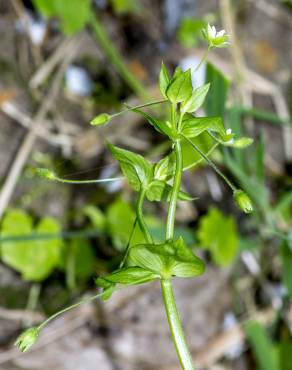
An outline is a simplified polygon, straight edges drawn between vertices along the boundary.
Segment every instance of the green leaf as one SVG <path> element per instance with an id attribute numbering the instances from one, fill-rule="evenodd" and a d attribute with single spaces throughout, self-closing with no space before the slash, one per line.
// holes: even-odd
<path id="1" fill-rule="evenodd" d="M 115 13 L 119 14 L 117 15 L 132 14 L 130 13 L 134 14 L 139 12 L 139 2 L 136 0 L 111 0 L 111 3 Z"/>
<path id="2" fill-rule="evenodd" d="M 272 345 L 262 325 L 255 321 L 249 321 L 244 327 L 247 338 L 250 343 L 260 370 L 280 370 L 277 361 L 276 354 Z"/>
<path id="3" fill-rule="evenodd" d="M 92 225 L 99 230 L 100 230 L 104 231 L 106 226 L 106 217 L 104 213 L 97 207 L 89 205 L 90 206 L 86 206 L 83 210 L 84 215 L 86 215 L 90 220 Z"/>
<path id="4" fill-rule="evenodd" d="M 205 101 L 205 109 L 207 116 L 217 116 L 224 117 L 228 91 L 229 89 L 229 80 L 213 65 L 207 62 L 206 74 L 206 78 L 205 82 L 210 84 L 210 89 Z"/>
<path id="5" fill-rule="evenodd" d="M 33 3 L 34 5 L 40 13 L 46 17 L 49 17 L 55 14 L 55 9 L 56 5 L 54 4 L 59 0 L 49 0 L 51 1 L 45 0 L 33 0 Z"/>
<path id="6" fill-rule="evenodd" d="M 160 91 L 163 97 L 166 98 L 167 98 L 166 91 L 168 87 L 170 80 L 170 78 L 167 70 L 163 62 L 162 61 L 161 68 L 159 76 L 159 85 Z"/>
<path id="7" fill-rule="evenodd" d="M 178 40 L 182 46 L 188 48 L 197 46 L 198 42 L 201 37 L 201 33 L 202 29 L 206 26 L 206 24 L 203 20 L 195 18 L 184 18 L 181 23 L 177 34 Z"/>
<path id="8" fill-rule="evenodd" d="M 204 262 L 195 256 L 185 244 L 181 237 L 177 241 L 154 245 L 150 244 L 141 244 L 132 247 L 129 252 L 129 262 L 133 265 L 140 267 L 158 274 L 163 278 L 168 278 L 172 276 L 185 277 L 192 277 L 200 275 L 204 272 Z"/>
<path id="9" fill-rule="evenodd" d="M 153 117 L 150 115 L 139 109 L 131 109 L 135 112 L 143 116 L 158 132 L 167 136 L 171 139 L 175 139 L 176 137 L 176 132 L 172 127 L 170 123 L 171 122 L 158 120 Z"/>
<path id="10" fill-rule="evenodd" d="M 130 184 L 134 190 L 139 191 L 142 186 L 147 186 L 151 181 L 153 177 L 152 169 L 152 165 L 145 159 L 140 155 L 124 149 L 119 148 L 109 143 L 108 146 L 114 157 L 120 163 L 121 169 L 123 173 L 127 178 Z"/>
<path id="11" fill-rule="evenodd" d="M 160 180 L 156 180 L 152 181 L 148 188 L 146 192 L 146 197 L 151 201 L 169 201 L 171 196 L 172 186 L 171 186 L 164 181 Z M 186 193 L 180 190 L 178 198 L 179 200 L 190 201 L 196 199 L 190 196 Z"/>
<path id="12" fill-rule="evenodd" d="M 3 262 L 20 272 L 25 280 L 34 281 L 41 281 L 48 277 L 54 269 L 60 264 L 60 260 L 62 247 L 62 240 L 58 238 L 54 239 L 23 241 L 12 241 L 2 242 L 2 258 Z M 31 217 L 25 213 L 18 210 L 9 210 L 6 214 L 3 220 L 1 234 L 2 237 L 9 236 L 27 235 L 32 233 L 49 234 L 55 234 L 61 231 L 60 225 L 55 219 L 47 217 L 41 220 L 34 230 Z"/>
<path id="13" fill-rule="evenodd" d="M 167 98 L 173 103 L 175 104 L 180 103 L 186 100 L 192 93 L 192 84 L 191 71 L 189 68 L 186 72 L 182 72 L 178 71 L 174 76 L 169 85 L 166 91 Z"/>
<path id="14" fill-rule="evenodd" d="M 45 16 L 50 17 L 55 16 L 59 18 L 61 22 L 61 28 L 64 33 L 68 35 L 75 33 L 81 30 L 85 27 L 87 21 L 90 14 L 90 10 L 91 2 L 90 0 L 33 0 L 40 13 Z"/>
<path id="15" fill-rule="evenodd" d="M 291 275 L 292 267 L 292 251 L 287 242 L 285 242 L 281 247 L 281 253 L 283 269 L 282 275 L 283 273 L 283 282 L 287 289 L 290 297 L 292 300 L 292 273 Z"/>
<path id="16" fill-rule="evenodd" d="M 210 131 L 217 132 L 223 140 L 229 139 L 227 134 L 221 117 L 191 117 L 187 116 L 183 121 L 182 126 L 182 134 L 188 138 L 193 138 L 199 135 L 205 131 Z"/>
<path id="17" fill-rule="evenodd" d="M 135 221 L 135 212 L 130 205 L 126 202 L 119 198 L 109 205 L 106 211 L 106 217 L 107 221 L 106 228 L 116 249 L 123 251 L 127 244 L 129 239 L 129 233 L 133 226 Z M 134 234 L 132 238 L 132 245 L 144 242 L 144 238 L 142 233 L 139 227 L 136 227 Z"/>
<path id="18" fill-rule="evenodd" d="M 152 281 L 160 277 L 156 274 L 148 270 L 138 267 L 127 267 L 125 268 L 119 269 L 108 275 L 102 277 L 102 280 L 103 279 L 111 283 L 126 285 L 136 285 L 141 284 Z"/>
<path id="19" fill-rule="evenodd" d="M 70 288 L 73 289 L 78 281 L 85 281 L 90 278 L 94 274 L 95 270 L 95 265 L 96 257 L 92 247 L 88 240 L 84 239 L 76 238 L 67 243 L 64 249 L 63 258 L 64 258 L 63 267 L 66 273 L 67 282 Z"/>
<path id="20" fill-rule="evenodd" d="M 215 262 L 220 266 L 224 266 L 232 262 L 236 255 L 239 241 L 234 218 L 226 216 L 217 209 L 211 208 L 205 216 L 201 217 L 199 224 L 198 235 L 199 242 L 201 246 L 209 249 Z"/>
<path id="21" fill-rule="evenodd" d="M 285 340 L 280 342 L 280 346 L 279 350 L 280 360 L 279 358 L 280 364 L 280 370 L 291 370 L 292 356 L 292 340 Z"/>
<path id="22" fill-rule="evenodd" d="M 202 106 L 204 102 L 210 87 L 210 83 L 209 83 L 195 89 L 190 97 L 184 101 L 181 105 L 181 111 L 184 113 L 192 113 L 196 111 Z"/>

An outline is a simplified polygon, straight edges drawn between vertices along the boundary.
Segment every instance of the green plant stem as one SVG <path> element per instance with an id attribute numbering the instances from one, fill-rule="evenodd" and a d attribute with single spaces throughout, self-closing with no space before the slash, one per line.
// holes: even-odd
<path id="1" fill-rule="evenodd" d="M 230 181 L 212 161 L 201 151 L 201 149 L 188 138 L 185 136 L 183 136 L 186 141 L 194 148 L 215 171 L 220 177 L 222 177 L 227 184 L 231 189 L 233 192 L 237 190 L 237 189 L 234 184 Z"/>
<path id="2" fill-rule="evenodd" d="M 174 297 L 170 280 L 166 280 L 162 279 L 161 282 L 162 295 L 171 332 L 175 347 L 183 370 L 194 370 L 194 367 L 192 363 L 192 359 L 187 346 L 185 339 L 184 334 L 179 315 L 176 305 Z"/>
<path id="3" fill-rule="evenodd" d="M 148 228 L 144 219 L 143 212 L 143 205 L 145 197 L 146 190 L 142 188 L 141 188 L 138 199 L 136 207 L 137 219 L 139 226 L 144 236 L 147 243 L 153 244 L 153 240 Z"/>
<path id="4" fill-rule="evenodd" d="M 105 53 L 114 67 L 120 75 L 133 91 L 143 99 L 148 98 L 149 96 L 146 90 L 141 82 L 130 72 L 128 68 L 125 64 L 122 57 L 117 50 L 110 39 L 101 23 L 97 18 L 97 17 L 92 10 L 89 17 L 89 24 L 97 40 Z"/>
<path id="5" fill-rule="evenodd" d="M 175 154 L 176 162 L 174 179 L 172 192 L 171 195 L 169 206 L 167 218 L 166 231 L 166 239 L 168 240 L 172 240 L 174 236 L 174 230 L 176 210 L 178 197 L 180 189 L 183 166 L 181 146 L 180 140 L 179 139 L 175 141 Z"/>
<path id="6" fill-rule="evenodd" d="M 100 297 L 105 293 L 102 292 L 88 298 L 86 298 L 78 302 L 59 311 L 54 314 L 48 318 L 38 326 L 38 330 L 41 330 L 51 321 L 62 314 L 83 304 L 88 303 Z"/>
<path id="7" fill-rule="evenodd" d="M 196 67 L 194 71 L 192 72 L 194 73 L 198 71 L 202 65 L 206 60 L 208 56 L 209 50 L 210 52 L 210 47 L 208 47 L 205 51 L 200 62 L 199 63 Z"/>
<path id="8" fill-rule="evenodd" d="M 124 255 L 119 265 L 119 269 L 123 267 L 126 261 L 128 254 L 129 250 L 136 227 L 137 223 L 137 217 L 136 217 L 132 228 L 128 242 L 125 250 Z"/>
<path id="9" fill-rule="evenodd" d="M 74 184 L 87 184 L 104 183 L 118 181 L 125 179 L 125 177 L 108 178 L 104 179 L 82 180 L 73 180 L 61 178 L 57 176 L 53 176 L 55 177 L 50 179 L 50 180 L 59 182 L 63 183 Z"/>

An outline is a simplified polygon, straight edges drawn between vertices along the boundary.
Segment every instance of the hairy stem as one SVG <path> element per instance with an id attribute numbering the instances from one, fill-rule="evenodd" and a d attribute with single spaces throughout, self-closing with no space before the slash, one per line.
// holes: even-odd
<path id="1" fill-rule="evenodd" d="M 181 324 L 174 297 L 170 280 L 163 280 L 162 278 L 161 283 L 162 294 L 168 320 L 174 344 L 183 370 L 194 370 L 192 359 L 187 346 L 184 335 L 183 329 Z"/>
<path id="2" fill-rule="evenodd" d="M 141 188 L 138 199 L 136 207 L 137 219 L 139 226 L 142 232 L 147 243 L 152 244 L 153 244 L 153 240 L 148 228 L 144 219 L 143 212 L 143 205 L 145 197 L 145 189 Z"/>
<path id="3" fill-rule="evenodd" d="M 174 236 L 174 230 L 176 210 L 178 197 L 180 189 L 181 184 L 182 170 L 183 164 L 182 159 L 181 144 L 179 139 L 175 143 L 175 153 L 176 163 L 174 181 L 173 185 L 173 189 L 171 195 L 169 206 L 167 218 L 166 231 L 166 239 L 168 240 L 172 240 Z"/>

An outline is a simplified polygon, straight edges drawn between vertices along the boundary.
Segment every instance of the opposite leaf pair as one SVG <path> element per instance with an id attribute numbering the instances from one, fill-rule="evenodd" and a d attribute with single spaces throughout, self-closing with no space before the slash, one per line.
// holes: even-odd
<path id="1" fill-rule="evenodd" d="M 175 276 L 183 278 L 188 278 L 197 276 L 203 274 L 205 267 L 204 262 L 192 253 L 181 237 L 173 242 L 165 242 L 161 244 L 142 244 L 136 245 L 130 248 L 128 258 L 128 263 L 129 267 L 121 268 L 106 276 L 97 279 L 96 284 L 104 289 L 103 299 L 107 299 L 115 289 L 116 284 L 127 285 L 138 285 L 158 279 L 169 279 Z"/>

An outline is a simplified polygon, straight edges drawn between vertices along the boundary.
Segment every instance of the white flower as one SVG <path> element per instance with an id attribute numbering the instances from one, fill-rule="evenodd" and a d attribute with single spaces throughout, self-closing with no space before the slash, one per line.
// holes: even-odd
<path id="1" fill-rule="evenodd" d="M 229 127 L 226 131 L 227 136 L 228 135 L 232 134 L 232 129 L 230 128 Z"/>
<path id="2" fill-rule="evenodd" d="M 217 32 L 215 26 L 211 26 L 209 23 L 206 28 L 206 29 L 203 30 L 203 35 L 205 39 L 206 39 L 208 43 L 210 48 L 223 48 L 228 46 L 229 44 L 229 37 L 224 30 Z"/>

